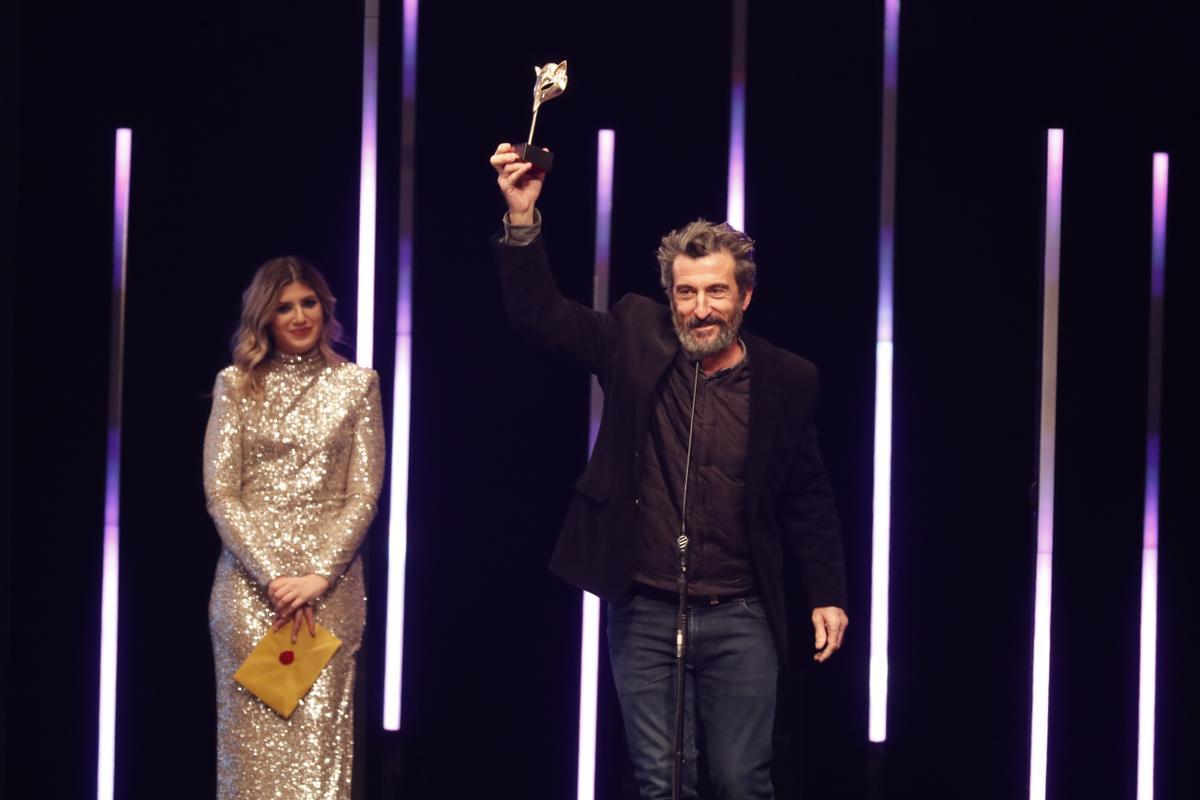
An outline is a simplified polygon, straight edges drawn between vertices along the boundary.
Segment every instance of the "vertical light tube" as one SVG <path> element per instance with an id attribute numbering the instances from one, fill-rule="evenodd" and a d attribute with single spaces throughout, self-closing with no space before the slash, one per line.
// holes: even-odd
<path id="1" fill-rule="evenodd" d="M 746 64 L 748 43 L 747 22 L 747 0 L 732 0 L 732 64 L 729 151 L 727 189 L 727 211 L 726 216 L 728 224 L 739 231 L 744 231 L 745 219 L 745 110 Z"/>
<path id="2" fill-rule="evenodd" d="M 1144 501 L 1140 641 L 1137 786 L 1137 800 L 1154 800 L 1154 779 L 1158 547 L 1159 486 L 1163 351 L 1168 170 L 1169 162 L 1167 153 L 1156 153 L 1153 157 L 1151 284 L 1149 337 L 1146 464 Z"/>
<path id="3" fill-rule="evenodd" d="M 585 591 L 582 595 L 582 612 L 577 794 L 577 800 L 593 800 L 595 792 L 595 755 L 596 743 L 600 613 L 599 598 Z M 597 183 L 594 261 L 594 281 L 593 308 L 603 313 L 608 307 L 615 134 L 612 129 L 601 129 L 598 134 Z M 591 383 L 588 447 L 589 458 L 596 439 L 603 409 L 603 394 L 597 379 L 593 376 Z"/>
<path id="4" fill-rule="evenodd" d="M 109 382 L 102 576 L 97 784 L 97 800 L 112 800 L 114 795 L 119 553 L 121 427 L 123 372 L 123 353 L 132 133 L 127 127 L 116 130 L 113 227 L 112 300 L 110 335 Z"/>
<path id="5" fill-rule="evenodd" d="M 356 360 L 362 366 L 369 367 L 373 365 L 374 304 L 376 240 L 377 175 L 377 115 L 379 16 L 378 0 L 366 0 L 364 11 L 361 139 L 360 156 L 360 190 L 359 207 Z"/>
<path id="6" fill-rule="evenodd" d="M 1045 213 L 1042 353 L 1037 518 L 1037 544 L 1034 616 L 1030 774 L 1030 800 L 1044 800 L 1046 787 L 1050 665 L 1050 637 L 1054 502 L 1057 375 L 1060 273 L 1059 269 L 1060 255 L 1064 138 L 1062 129 L 1049 129 L 1047 136 L 1047 167 Z"/>
<path id="7" fill-rule="evenodd" d="M 415 131 L 418 0 L 404 0 L 403 5 L 399 242 L 392 428 L 391 479 L 389 498 L 389 525 L 383 725 L 386 730 L 400 730 L 403 650 L 405 570 L 407 546 L 407 523 L 411 394 L 412 296 L 415 162 Z"/>
<path id="8" fill-rule="evenodd" d="M 897 113 L 899 24 L 900 0 L 885 0 L 881 140 L 880 223 L 878 253 L 878 286 L 873 474 L 871 602 L 869 680 L 868 735 L 870 742 L 883 743 L 886 738 L 888 671 L 889 592 L 893 369 L 894 353 L 893 324 L 893 296 Z"/>

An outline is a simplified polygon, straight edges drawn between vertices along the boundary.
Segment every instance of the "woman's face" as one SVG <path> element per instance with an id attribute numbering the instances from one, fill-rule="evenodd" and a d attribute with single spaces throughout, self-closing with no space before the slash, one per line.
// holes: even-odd
<path id="1" fill-rule="evenodd" d="M 318 345 L 322 333 L 324 313 L 320 300 L 312 288 L 300 281 L 294 281 L 283 286 L 278 295 L 271 319 L 270 328 L 275 347 L 280 352 L 293 355 L 306 353 Z"/>

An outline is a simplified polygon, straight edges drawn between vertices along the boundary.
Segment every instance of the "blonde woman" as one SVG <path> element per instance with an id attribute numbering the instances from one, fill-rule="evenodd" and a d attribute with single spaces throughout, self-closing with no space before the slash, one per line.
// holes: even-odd
<path id="1" fill-rule="evenodd" d="M 300 259 L 285 256 L 262 264 L 244 294 L 240 327 L 234 339 L 233 364 L 217 374 L 204 446 L 204 486 L 211 514 L 223 544 L 210 601 L 209 618 L 216 670 L 218 725 L 218 798 L 283 797 L 328 800 L 350 797 L 353 749 L 353 688 L 355 664 L 365 620 L 365 595 L 359 547 L 374 515 L 382 481 L 385 448 L 378 375 L 345 360 L 331 347 L 341 331 L 334 315 L 335 300 L 319 271 Z M 234 681 L 233 674 L 268 630 L 290 624 L 293 637 L 310 635 L 317 621 L 344 643 L 290 718 L 285 720 Z"/>

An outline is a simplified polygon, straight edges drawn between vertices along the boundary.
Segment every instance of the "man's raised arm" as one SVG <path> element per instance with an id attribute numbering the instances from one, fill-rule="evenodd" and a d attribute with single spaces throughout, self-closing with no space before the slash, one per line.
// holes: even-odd
<path id="1" fill-rule="evenodd" d="M 497 182 L 508 207 L 505 217 L 505 233 L 494 241 L 506 311 L 510 320 L 521 335 L 536 345 L 555 352 L 598 375 L 604 385 L 610 355 L 616 348 L 617 324 L 611 315 L 597 312 L 562 296 L 554 282 L 540 237 L 540 216 L 534 207 L 544 184 L 545 174 L 530 163 L 520 161 L 511 144 L 502 143 L 489 159 L 498 176 Z"/>

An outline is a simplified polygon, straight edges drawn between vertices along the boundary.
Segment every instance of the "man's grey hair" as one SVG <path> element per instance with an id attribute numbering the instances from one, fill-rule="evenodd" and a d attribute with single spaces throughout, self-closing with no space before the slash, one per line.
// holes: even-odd
<path id="1" fill-rule="evenodd" d="M 728 223 L 712 223 L 703 219 L 698 219 L 663 236 L 657 255 L 660 268 L 660 282 L 669 297 L 674 283 L 673 266 L 676 258 L 681 255 L 695 259 L 724 251 L 730 253 L 735 263 L 734 272 L 739 296 L 755 286 L 757 269 L 755 262 L 754 242 L 748 235 L 731 227 Z"/>

